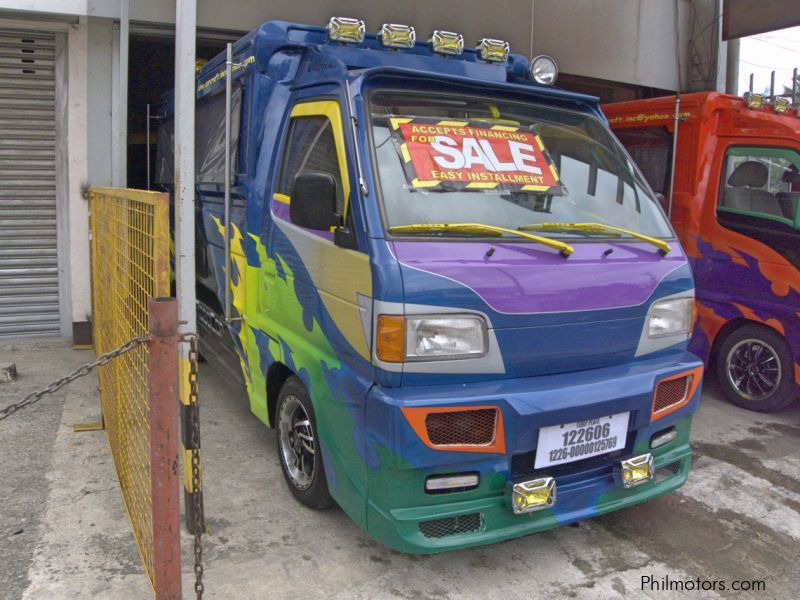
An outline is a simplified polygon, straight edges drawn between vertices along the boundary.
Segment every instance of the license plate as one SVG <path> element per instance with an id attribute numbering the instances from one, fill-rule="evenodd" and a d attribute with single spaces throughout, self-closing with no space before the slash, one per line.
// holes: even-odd
<path id="1" fill-rule="evenodd" d="M 548 427 L 540 428 L 535 464 L 535 469 L 567 463 L 615 451 L 624 447 L 625 443 L 629 418 L 629 412 Z"/>

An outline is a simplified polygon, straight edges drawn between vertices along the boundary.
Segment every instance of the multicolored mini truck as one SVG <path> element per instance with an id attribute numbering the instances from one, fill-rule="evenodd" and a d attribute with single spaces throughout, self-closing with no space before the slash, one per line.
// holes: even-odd
<path id="1" fill-rule="evenodd" d="M 694 283 L 688 261 L 652 191 L 610 131 L 595 98 L 555 89 L 556 67 L 552 58 L 511 55 L 506 42 L 486 38 L 470 49 L 459 34 L 437 30 L 423 43 L 410 26 L 387 24 L 376 34 L 366 34 L 363 21 L 335 17 L 326 28 L 268 21 L 203 67 L 197 76 L 197 254 L 199 310 L 203 353 L 225 357 L 230 345 L 242 368 L 252 413 L 276 431 L 277 451 L 289 490 L 304 504 L 315 509 L 338 504 L 355 522 L 383 544 L 402 551 L 428 553 L 505 540 L 634 505 L 682 486 L 690 468 L 689 428 L 700 397 L 703 363 L 686 350 L 693 317 Z M 172 119 L 167 111 L 161 130 L 160 180 L 170 183 Z"/>
<path id="2" fill-rule="evenodd" d="M 697 286 L 698 315 L 689 350 L 712 363 L 727 399 L 739 406 L 765 412 L 782 409 L 800 396 L 800 102 L 796 70 L 794 94 L 769 97 L 749 92 L 745 98 L 710 92 L 683 95 L 680 100 L 677 138 L 675 132 L 675 97 L 670 97 L 605 105 L 612 128 L 636 161 L 653 188 L 670 202 L 669 185 L 674 150 L 674 191 L 671 196 L 672 222 L 690 257 Z"/>

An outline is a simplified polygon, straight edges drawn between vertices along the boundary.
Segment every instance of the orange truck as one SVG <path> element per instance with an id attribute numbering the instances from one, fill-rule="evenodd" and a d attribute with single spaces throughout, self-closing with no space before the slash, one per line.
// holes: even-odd
<path id="1" fill-rule="evenodd" d="M 794 92 L 793 99 L 748 93 L 744 98 L 712 92 L 681 95 L 676 137 L 675 97 L 667 97 L 603 105 L 610 125 L 651 186 L 660 197 L 692 265 L 696 287 L 697 317 L 689 349 L 705 360 L 711 370 L 715 370 L 726 397 L 736 405 L 764 412 L 779 410 L 797 398 L 800 387 L 800 112 Z M 674 188 L 670 193 L 674 163 Z"/>

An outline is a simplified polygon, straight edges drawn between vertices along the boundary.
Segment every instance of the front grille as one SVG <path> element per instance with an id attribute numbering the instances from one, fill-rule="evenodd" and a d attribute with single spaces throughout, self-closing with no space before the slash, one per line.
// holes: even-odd
<path id="1" fill-rule="evenodd" d="M 470 514 L 419 522 L 419 531 L 426 537 L 432 539 L 437 539 L 450 536 L 481 531 L 483 528 L 483 517 L 482 513 L 472 513 Z"/>
<path id="2" fill-rule="evenodd" d="M 679 473 L 682 465 L 683 461 L 679 460 L 664 466 L 656 469 L 655 476 L 656 481 L 659 482 L 663 481 Z"/>
<path id="3" fill-rule="evenodd" d="M 657 385 L 653 405 L 653 414 L 658 413 L 683 402 L 686 398 L 689 386 L 690 376 L 684 376 L 676 379 L 672 379 L 661 382 Z"/>
<path id="4" fill-rule="evenodd" d="M 523 477 L 533 475 L 535 468 L 535 459 L 536 455 L 535 450 L 527 453 L 513 455 L 511 461 L 511 477 L 513 481 Z"/>
<path id="5" fill-rule="evenodd" d="M 438 446 L 461 445 L 488 445 L 494 441 L 496 428 L 498 411 L 493 408 L 460 411 L 436 412 L 429 413 L 426 417 L 425 422 L 429 439 L 432 445 Z"/>

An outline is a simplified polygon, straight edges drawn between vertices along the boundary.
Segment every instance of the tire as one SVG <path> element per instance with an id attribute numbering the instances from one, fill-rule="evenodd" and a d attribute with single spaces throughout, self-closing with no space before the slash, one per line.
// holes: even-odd
<path id="1" fill-rule="evenodd" d="M 317 510 L 329 509 L 334 503 L 329 493 L 317 431 L 316 421 L 311 402 L 306 388 L 296 376 L 291 376 L 281 388 L 276 407 L 276 439 L 277 451 L 283 474 L 289 489 L 296 499 L 309 508 Z"/>
<path id="2" fill-rule="evenodd" d="M 786 407 L 794 401 L 796 392 L 794 377 L 794 363 L 790 349 L 782 337 L 772 329 L 757 324 L 749 324 L 736 329 L 722 343 L 716 357 L 718 379 L 724 394 L 729 401 L 740 407 L 761 412 L 774 412 Z"/>

